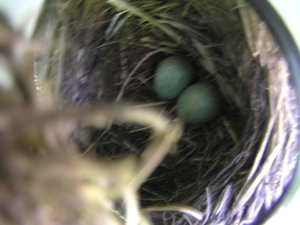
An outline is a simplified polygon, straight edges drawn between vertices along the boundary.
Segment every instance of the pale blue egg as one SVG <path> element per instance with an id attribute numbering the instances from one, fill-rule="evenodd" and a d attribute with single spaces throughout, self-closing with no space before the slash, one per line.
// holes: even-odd
<path id="1" fill-rule="evenodd" d="M 221 105 L 221 98 L 219 93 L 217 89 L 213 85 L 206 83 L 197 83 L 190 86 L 182 92 L 177 101 L 176 109 L 178 116 L 187 122 L 192 124 L 203 123 L 207 122 L 213 119 L 220 113 Z"/>
<path id="2" fill-rule="evenodd" d="M 184 58 L 179 56 L 172 56 L 163 60 L 159 65 L 155 72 L 154 79 L 154 89 L 158 96 L 163 99 L 168 100 L 173 99 L 179 96 L 182 91 L 189 85 L 190 85 L 193 79 L 195 71 L 194 65 L 191 62 Z"/>

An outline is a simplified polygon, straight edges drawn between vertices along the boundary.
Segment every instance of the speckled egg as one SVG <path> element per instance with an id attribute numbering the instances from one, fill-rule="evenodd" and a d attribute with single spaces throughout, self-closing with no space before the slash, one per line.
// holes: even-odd
<path id="1" fill-rule="evenodd" d="M 190 86 L 182 92 L 177 101 L 176 108 L 178 116 L 187 122 L 192 124 L 203 123 L 207 122 L 213 119 L 218 115 L 220 111 L 221 101 L 220 95 L 217 89 L 213 85 L 206 83 L 197 83 Z"/>
<path id="2" fill-rule="evenodd" d="M 191 62 L 184 58 L 179 56 L 172 56 L 163 60 L 159 65 L 155 72 L 154 77 L 154 82 L 153 86 L 155 91 L 160 98 L 167 100 L 173 99 L 179 96 L 182 91 L 192 82 L 194 76 L 195 70 L 194 66 Z"/>

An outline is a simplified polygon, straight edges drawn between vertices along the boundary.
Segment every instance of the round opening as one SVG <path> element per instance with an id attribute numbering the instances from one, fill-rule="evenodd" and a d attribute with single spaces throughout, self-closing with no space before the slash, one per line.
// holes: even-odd
<path id="1" fill-rule="evenodd" d="M 0 203 L 10 202 L 7 208 L 0 207 L 0 222 L 16 224 L 20 221 L 26 221 L 31 224 L 49 223 L 64 224 L 150 224 L 170 224 L 174 225 L 197 224 L 254 224 L 266 220 L 276 209 L 290 200 L 299 186 L 299 174 L 294 176 L 298 162 L 300 70 L 299 55 L 296 46 L 279 17 L 266 1 L 203 0 L 195 1 L 89 0 L 45 1 L 32 39 L 20 56 L 22 35 L 12 32 L 4 18 L 0 21 L 5 33 L 0 41 L 0 53 L 12 77 L 12 88 L 0 88 L 1 93 L 0 104 L 2 109 L 0 116 L 0 166 L 5 178 L 0 183 L 0 196 L 5 196 Z"/>

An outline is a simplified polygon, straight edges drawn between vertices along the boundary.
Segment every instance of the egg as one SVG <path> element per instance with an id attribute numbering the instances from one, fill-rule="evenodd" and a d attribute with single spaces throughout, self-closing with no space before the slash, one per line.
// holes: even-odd
<path id="1" fill-rule="evenodd" d="M 221 97 L 217 89 L 212 85 L 208 83 L 197 83 L 190 86 L 182 92 L 177 101 L 176 105 L 176 109 L 178 116 L 187 122 L 192 124 L 203 123 L 207 122 L 215 118 L 219 114 L 221 105 Z"/>
<path id="2" fill-rule="evenodd" d="M 156 93 L 160 98 L 167 100 L 173 99 L 177 98 L 180 94 L 192 81 L 195 73 L 195 69 L 192 63 L 186 59 L 182 57 L 178 56 L 170 56 L 162 61 L 157 68 L 154 75 L 154 79 L 153 86 Z"/>

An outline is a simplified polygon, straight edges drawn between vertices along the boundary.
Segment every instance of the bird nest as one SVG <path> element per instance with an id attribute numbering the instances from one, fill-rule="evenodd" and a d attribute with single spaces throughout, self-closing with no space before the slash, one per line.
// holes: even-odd
<path id="1" fill-rule="evenodd" d="M 8 174 L 1 184 L 0 195 L 7 196 L 8 212 L 1 208 L 1 220 L 8 224 L 16 224 L 23 220 L 31 224 L 41 224 L 41 220 L 53 224 L 170 224 L 174 225 L 195 224 L 251 224 L 271 210 L 283 194 L 293 176 L 299 134 L 297 99 L 285 58 L 265 25 L 251 8 L 242 0 L 170 0 L 166 1 L 118 0 L 58 0 L 46 2 L 41 13 L 33 39 L 30 43 L 32 47 L 22 64 L 10 55 L 12 39 L 7 38 L 2 52 L 14 73 L 14 87 L 9 90 L 1 90 L 10 100 L 1 99 L 2 108 L 1 117 L 1 141 L 1 166 Z M 171 55 L 183 56 L 193 63 L 197 69 L 195 82 L 208 82 L 216 86 L 223 97 L 222 111 L 218 117 L 204 124 L 186 124 L 177 119 L 174 100 L 162 101 L 153 90 L 153 75 L 160 61 Z M 35 92 L 30 78 L 33 53 Z M 8 27 L 7 34 L 13 35 Z M 14 203 L 17 198 L 21 204 Z"/>

